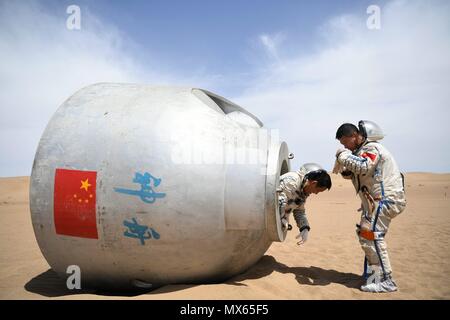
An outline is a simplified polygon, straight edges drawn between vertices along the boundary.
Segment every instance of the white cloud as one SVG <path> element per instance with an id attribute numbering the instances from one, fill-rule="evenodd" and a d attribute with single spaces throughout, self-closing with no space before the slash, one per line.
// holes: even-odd
<path id="1" fill-rule="evenodd" d="M 71 95 L 82 87 L 98 82 L 129 82 L 167 84 L 194 84 L 207 86 L 215 81 L 214 77 L 205 77 L 202 72 L 191 77 L 182 77 L 157 70 L 158 62 L 146 53 L 145 65 L 136 58 L 134 54 L 142 51 L 138 44 L 134 43 L 119 30 L 112 25 L 107 25 L 85 7 L 81 7 L 81 30 L 67 30 L 66 21 L 69 16 L 66 12 L 66 7 L 61 5 L 58 12 L 53 12 L 36 1 L 0 1 L 0 155 L 0 176 L 29 175 L 38 143 L 47 123 L 57 108 Z"/>
<path id="2" fill-rule="evenodd" d="M 277 60 L 279 59 L 278 48 L 282 43 L 284 41 L 285 37 L 282 33 L 278 33 L 273 35 L 266 34 L 262 34 L 259 36 L 259 40 L 263 47 L 266 51 L 268 57 L 272 59 Z"/>
<path id="3" fill-rule="evenodd" d="M 392 150 L 403 171 L 450 171 L 450 132 L 448 128 L 450 101 L 450 41 L 450 3 L 443 1 L 394 1 L 381 8 L 381 30 L 368 30 L 366 26 L 367 15 L 365 11 L 357 15 L 346 15 L 333 18 L 319 29 L 322 43 L 321 49 L 313 54 L 304 55 L 300 53 L 295 57 L 281 59 L 277 57 L 275 63 L 266 66 L 242 95 L 233 99 L 260 117 L 267 126 L 281 129 L 281 136 L 297 156 L 292 165 L 297 166 L 304 162 L 318 161 L 331 170 L 334 152 L 339 143 L 334 138 L 337 127 L 344 122 L 356 122 L 361 119 L 370 119 L 377 122 L 388 134 L 383 143 Z"/>
<path id="4" fill-rule="evenodd" d="M 121 34 L 110 26 L 105 26 L 86 10 L 82 10 L 82 30 L 66 30 L 66 20 L 68 16 L 63 7 L 59 16 L 51 15 L 44 11 L 37 2 L 1 1 L 0 6 L 0 85 L 2 89 L 0 93 L 1 112 L 0 123 L 0 147 L 2 155 L 0 159 L 0 176 L 9 175 L 29 175 L 39 139 L 49 119 L 59 105 L 78 89 L 92 83 L 104 81 L 138 81 L 141 76 L 131 60 L 121 53 Z"/>

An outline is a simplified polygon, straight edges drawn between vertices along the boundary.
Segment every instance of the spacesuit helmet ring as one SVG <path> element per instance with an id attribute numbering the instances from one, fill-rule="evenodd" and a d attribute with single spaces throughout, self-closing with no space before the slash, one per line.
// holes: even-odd
<path id="1" fill-rule="evenodd" d="M 385 135 L 382 130 L 375 122 L 367 120 L 360 120 L 358 123 L 358 129 L 360 133 L 364 138 L 365 140 L 370 141 L 375 141 L 383 139 Z"/>

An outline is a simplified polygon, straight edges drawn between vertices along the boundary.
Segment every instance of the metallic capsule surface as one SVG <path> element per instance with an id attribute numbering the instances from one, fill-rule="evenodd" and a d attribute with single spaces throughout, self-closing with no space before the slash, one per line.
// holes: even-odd
<path id="1" fill-rule="evenodd" d="M 277 191 L 279 176 L 290 169 L 289 151 L 286 143 L 280 142 L 275 131 L 266 129 L 254 115 L 224 98 L 202 89 L 177 87 L 159 87 L 135 84 L 101 83 L 82 88 L 62 104 L 49 122 L 41 138 L 34 160 L 30 186 L 30 208 L 33 227 L 39 247 L 52 269 L 63 277 L 67 277 L 66 269 L 73 265 L 80 267 L 82 284 L 94 287 L 155 287 L 172 283 L 203 283 L 221 281 L 244 271 L 260 259 L 273 241 L 283 241 L 286 235 L 278 210 Z"/>

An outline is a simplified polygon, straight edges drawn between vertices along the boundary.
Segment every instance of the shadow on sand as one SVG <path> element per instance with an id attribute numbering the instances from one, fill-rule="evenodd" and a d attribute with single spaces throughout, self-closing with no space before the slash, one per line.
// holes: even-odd
<path id="1" fill-rule="evenodd" d="M 115 296 L 132 297 L 141 295 L 147 293 L 149 290 L 119 291 L 107 291 L 95 289 L 79 289 L 69 290 L 66 285 L 66 281 L 63 279 L 55 272 L 51 269 L 50 269 L 31 279 L 24 287 L 27 291 L 47 297 L 58 297 L 83 294 L 92 294 L 102 296 Z"/>
<path id="2" fill-rule="evenodd" d="M 317 267 L 289 267 L 279 262 L 272 256 L 268 255 L 264 255 L 257 263 L 245 272 L 239 275 L 235 276 L 224 282 L 224 284 L 238 286 L 246 286 L 243 281 L 250 279 L 258 279 L 270 275 L 273 271 L 285 274 L 289 273 L 294 274 L 297 281 L 301 285 L 324 286 L 334 283 L 340 284 L 350 288 L 359 288 L 362 281 L 360 275 L 349 273 L 345 273 L 334 270 L 328 270 Z M 186 289 L 196 286 L 192 284 L 181 284 L 164 286 L 153 290 L 119 291 L 107 291 L 91 289 L 71 290 L 67 289 L 65 280 L 59 277 L 53 270 L 50 269 L 45 272 L 33 278 L 24 286 L 27 291 L 48 297 L 59 297 L 71 295 L 86 294 L 92 294 L 102 296 L 115 296 L 132 297 L 144 294 L 152 295 L 172 292 Z"/>
<path id="3" fill-rule="evenodd" d="M 350 288 L 359 288 L 363 281 L 361 276 L 353 273 L 345 273 L 330 269 L 329 270 L 314 266 L 310 267 L 290 267 L 277 261 L 273 256 L 268 255 L 264 255 L 258 262 L 244 273 L 236 276 L 226 281 L 227 284 L 241 286 L 245 286 L 242 281 L 250 279 L 258 279 L 267 276 L 275 271 L 280 273 L 287 274 L 289 273 L 295 275 L 296 280 L 300 285 L 325 286 L 334 283 L 340 284 Z"/>

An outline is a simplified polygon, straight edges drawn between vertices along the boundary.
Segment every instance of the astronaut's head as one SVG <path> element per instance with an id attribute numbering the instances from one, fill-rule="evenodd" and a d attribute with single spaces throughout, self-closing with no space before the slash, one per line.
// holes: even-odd
<path id="1" fill-rule="evenodd" d="M 313 194 L 311 193 L 317 194 L 331 188 L 332 185 L 331 178 L 327 172 L 327 171 L 326 171 L 322 169 L 314 171 L 313 171 L 309 173 L 305 176 L 306 181 L 304 185 L 303 190 L 306 194 Z"/>
<path id="2" fill-rule="evenodd" d="M 350 123 L 343 123 L 338 129 L 336 133 L 336 139 L 346 148 L 352 151 L 354 151 L 364 142 L 364 138 L 362 134 L 361 134 L 356 126 Z"/>

